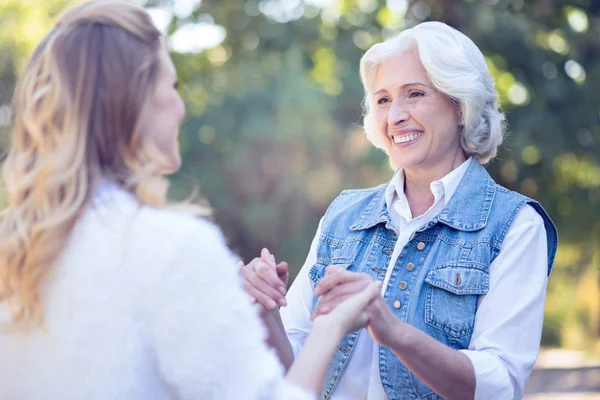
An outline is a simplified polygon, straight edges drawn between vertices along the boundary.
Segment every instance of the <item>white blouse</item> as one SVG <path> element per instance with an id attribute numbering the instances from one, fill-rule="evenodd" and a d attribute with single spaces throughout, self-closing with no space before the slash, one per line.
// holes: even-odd
<path id="1" fill-rule="evenodd" d="M 43 329 L 11 334 L 0 332 L 0 400 L 94 400 L 239 399 L 315 399 L 312 395 L 283 381 L 283 370 L 276 356 L 264 343 L 266 333 L 248 295 L 243 292 L 233 256 L 227 248 L 219 230 L 208 222 L 180 213 L 140 206 L 133 197 L 115 186 L 104 184 L 92 204 L 78 222 L 57 264 L 51 271 L 43 290 L 45 324 Z M 6 303 L 0 303 L 0 322 L 7 322 L 11 316 Z"/>

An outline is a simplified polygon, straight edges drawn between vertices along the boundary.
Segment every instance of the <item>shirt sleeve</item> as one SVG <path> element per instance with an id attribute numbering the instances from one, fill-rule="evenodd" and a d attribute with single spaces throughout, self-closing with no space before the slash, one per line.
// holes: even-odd
<path id="1" fill-rule="evenodd" d="M 460 350 L 471 359 L 476 378 L 475 400 L 520 399 L 523 395 L 525 383 L 530 374 L 539 352 L 544 313 L 547 279 L 547 240 L 543 220 L 533 207 L 527 205 L 520 210 L 508 231 L 499 254 L 490 266 L 490 288 L 487 294 L 479 298 L 473 333 L 468 350 Z"/>
<path id="2" fill-rule="evenodd" d="M 311 329 L 311 322 L 310 318 L 312 313 L 313 287 L 309 275 L 310 270 L 317 260 L 317 250 L 321 229 L 322 220 L 321 219 L 316 233 L 313 239 L 305 262 L 290 288 L 286 296 L 287 306 L 280 309 L 280 314 L 295 356 L 296 358 L 300 351 Z"/>
<path id="3" fill-rule="evenodd" d="M 241 282 L 233 256 L 226 247 L 218 229 L 207 222 L 202 222 L 183 237 L 177 240 L 170 263 L 161 273 L 149 296 L 149 328 L 159 374 L 176 398 L 185 399 L 265 399 L 308 400 L 316 399 L 313 395 L 284 381 L 282 367 L 274 354 L 265 344 L 266 331 L 261 323 L 256 309 L 251 305 L 250 298 L 241 288 Z"/>

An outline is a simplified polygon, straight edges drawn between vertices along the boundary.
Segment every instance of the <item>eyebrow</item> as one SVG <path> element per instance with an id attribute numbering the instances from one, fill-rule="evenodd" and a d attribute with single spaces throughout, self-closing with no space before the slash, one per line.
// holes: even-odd
<path id="1" fill-rule="evenodd" d="M 422 86 L 429 87 L 426 84 L 418 82 L 412 82 L 410 83 L 409 83 L 402 85 L 403 90 L 404 89 L 408 87 L 417 86 Z M 380 89 L 375 92 L 374 91 L 374 95 L 377 95 L 384 92 L 388 92 L 387 91 L 386 89 Z"/>

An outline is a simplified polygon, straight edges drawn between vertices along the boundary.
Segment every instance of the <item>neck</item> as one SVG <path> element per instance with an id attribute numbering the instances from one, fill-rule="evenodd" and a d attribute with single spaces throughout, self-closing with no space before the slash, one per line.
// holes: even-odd
<path id="1" fill-rule="evenodd" d="M 430 186 L 432 182 L 441 179 L 462 164 L 467 159 L 461 150 L 455 157 L 436 166 L 416 168 L 405 168 L 404 173 L 405 177 L 404 181 L 405 183 L 404 192 L 411 210 L 413 217 L 417 217 L 425 213 L 434 203 L 435 199 Z"/>

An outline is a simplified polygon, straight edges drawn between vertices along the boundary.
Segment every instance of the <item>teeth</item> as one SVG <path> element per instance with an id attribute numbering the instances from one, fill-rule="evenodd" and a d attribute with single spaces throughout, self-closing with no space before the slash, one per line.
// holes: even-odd
<path id="1" fill-rule="evenodd" d="M 394 138 L 393 138 L 395 143 L 404 143 L 415 140 L 417 138 L 423 135 L 424 131 L 422 131 L 415 133 L 402 136 L 394 136 Z"/>

